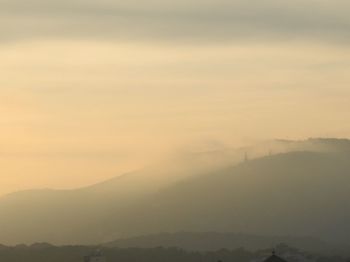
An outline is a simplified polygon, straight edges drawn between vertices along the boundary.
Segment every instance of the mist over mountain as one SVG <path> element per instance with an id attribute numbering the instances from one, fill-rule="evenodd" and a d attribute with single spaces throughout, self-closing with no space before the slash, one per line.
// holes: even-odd
<path id="1" fill-rule="evenodd" d="M 186 231 L 191 232 L 235 232 L 271 236 L 291 236 L 300 237 L 309 236 L 333 242 L 345 244 L 350 243 L 350 234 L 348 201 L 350 197 L 350 141 L 334 139 L 311 139 L 304 141 L 274 141 L 262 144 L 252 148 L 214 150 L 210 152 L 201 152 L 191 156 L 185 154 L 181 160 L 171 165 L 165 164 L 117 177 L 111 180 L 88 187 L 74 190 L 35 190 L 13 193 L 0 199 L 0 242 L 7 244 L 45 242 L 59 244 L 74 243 L 87 244 L 108 242 L 117 239 L 153 233 Z"/>

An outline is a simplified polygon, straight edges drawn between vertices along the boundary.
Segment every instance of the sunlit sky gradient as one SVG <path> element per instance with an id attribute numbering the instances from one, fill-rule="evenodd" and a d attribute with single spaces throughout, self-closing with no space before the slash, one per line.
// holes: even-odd
<path id="1" fill-rule="evenodd" d="M 216 141 L 234 146 L 240 146 L 260 140 L 277 138 L 300 139 L 311 137 L 350 137 L 350 47 L 350 2 L 339 0 L 244 0 L 188 0 L 184 1 L 156 0 L 113 1 L 109 0 L 50 0 L 0 0 L 0 164 L 1 168 L 0 194 L 30 188 L 71 188 L 97 182 L 129 170 L 136 169 L 174 150 L 190 148 L 194 145 L 205 145 Z"/>

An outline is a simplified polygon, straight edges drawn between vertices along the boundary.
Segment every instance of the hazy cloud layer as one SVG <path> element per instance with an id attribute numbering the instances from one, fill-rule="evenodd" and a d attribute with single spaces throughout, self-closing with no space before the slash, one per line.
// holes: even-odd
<path id="1" fill-rule="evenodd" d="M 272 0 L 228 1 L 224 0 L 212 1 L 202 1 L 196 0 L 182 1 L 139 1 L 85 1 L 77 0 L 73 1 L 59 0 L 46 1 L 40 0 L 32 0 L 24 1 L 14 0 L 8 1 L 0 0 L 1 38 L 5 40 L 11 40 L 38 37 L 72 37 L 137 39 L 190 40 L 212 41 L 233 40 L 242 38 L 259 39 L 263 38 L 270 39 L 285 39 L 302 38 L 314 40 L 347 42 L 350 38 L 350 20 L 348 13 L 350 6 L 349 1 L 337 0 L 330 1 L 326 0 L 311 1 L 302 0 L 290 1 Z"/>
<path id="2" fill-rule="evenodd" d="M 0 163 L 3 175 L 0 180 L 0 195 L 10 191 L 38 187 L 68 188 L 94 183 L 123 172 L 140 168 L 154 161 L 158 161 L 179 148 L 206 145 L 206 141 L 218 141 L 234 147 L 260 140 L 277 138 L 298 139 L 323 136 L 341 137 L 350 135 L 349 87 L 350 53 L 347 43 L 350 38 L 349 0 L 333 0 L 253 0 L 249 1 L 217 0 L 127 0 L 0 0 Z"/>

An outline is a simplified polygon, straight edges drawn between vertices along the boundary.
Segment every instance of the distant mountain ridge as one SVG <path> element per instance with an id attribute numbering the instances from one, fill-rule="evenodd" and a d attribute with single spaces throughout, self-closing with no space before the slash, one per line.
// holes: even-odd
<path id="1" fill-rule="evenodd" d="M 242 234 L 232 233 L 204 232 L 179 232 L 175 233 L 165 233 L 121 239 L 104 244 L 107 247 L 130 248 L 154 248 L 162 246 L 166 248 L 175 247 L 191 251 L 213 251 L 223 249 L 233 250 L 244 247 L 245 249 L 254 251 L 272 248 L 282 243 L 300 249 L 310 252 L 323 253 L 330 253 L 338 249 L 336 247 L 324 241 L 312 237 L 272 236 L 262 236 Z"/>
<path id="2" fill-rule="evenodd" d="M 350 141 L 335 139 L 309 139 L 311 140 L 293 142 L 277 141 L 265 144 L 256 152 L 256 157 L 243 161 L 243 153 L 249 149 L 241 149 L 233 153 L 211 153 L 198 158 L 185 157 L 184 166 L 179 166 L 175 169 L 157 168 L 136 172 L 88 187 L 74 190 L 34 190 L 12 194 L 0 199 L 0 243 L 9 244 L 43 242 L 50 242 L 56 244 L 88 244 L 103 243 L 122 238 L 166 232 L 242 232 L 253 235 L 296 236 L 308 236 L 341 243 L 350 243 L 350 210 L 347 203 L 350 198 Z M 216 162 L 207 167 L 203 165 L 210 159 L 228 157 L 228 161 Z M 192 162 L 203 166 L 199 169 L 189 167 Z M 271 155 L 267 153 L 270 148 L 275 148 Z M 150 178 L 155 178 L 154 182 L 150 183 Z M 170 180 L 165 176 L 169 174 Z"/>

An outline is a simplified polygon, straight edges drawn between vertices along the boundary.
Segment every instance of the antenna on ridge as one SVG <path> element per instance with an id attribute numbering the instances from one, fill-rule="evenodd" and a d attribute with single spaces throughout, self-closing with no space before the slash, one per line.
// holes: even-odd
<path id="1" fill-rule="evenodd" d="M 244 157 L 244 162 L 247 162 L 249 159 L 248 154 L 249 153 L 245 152 Z"/>

